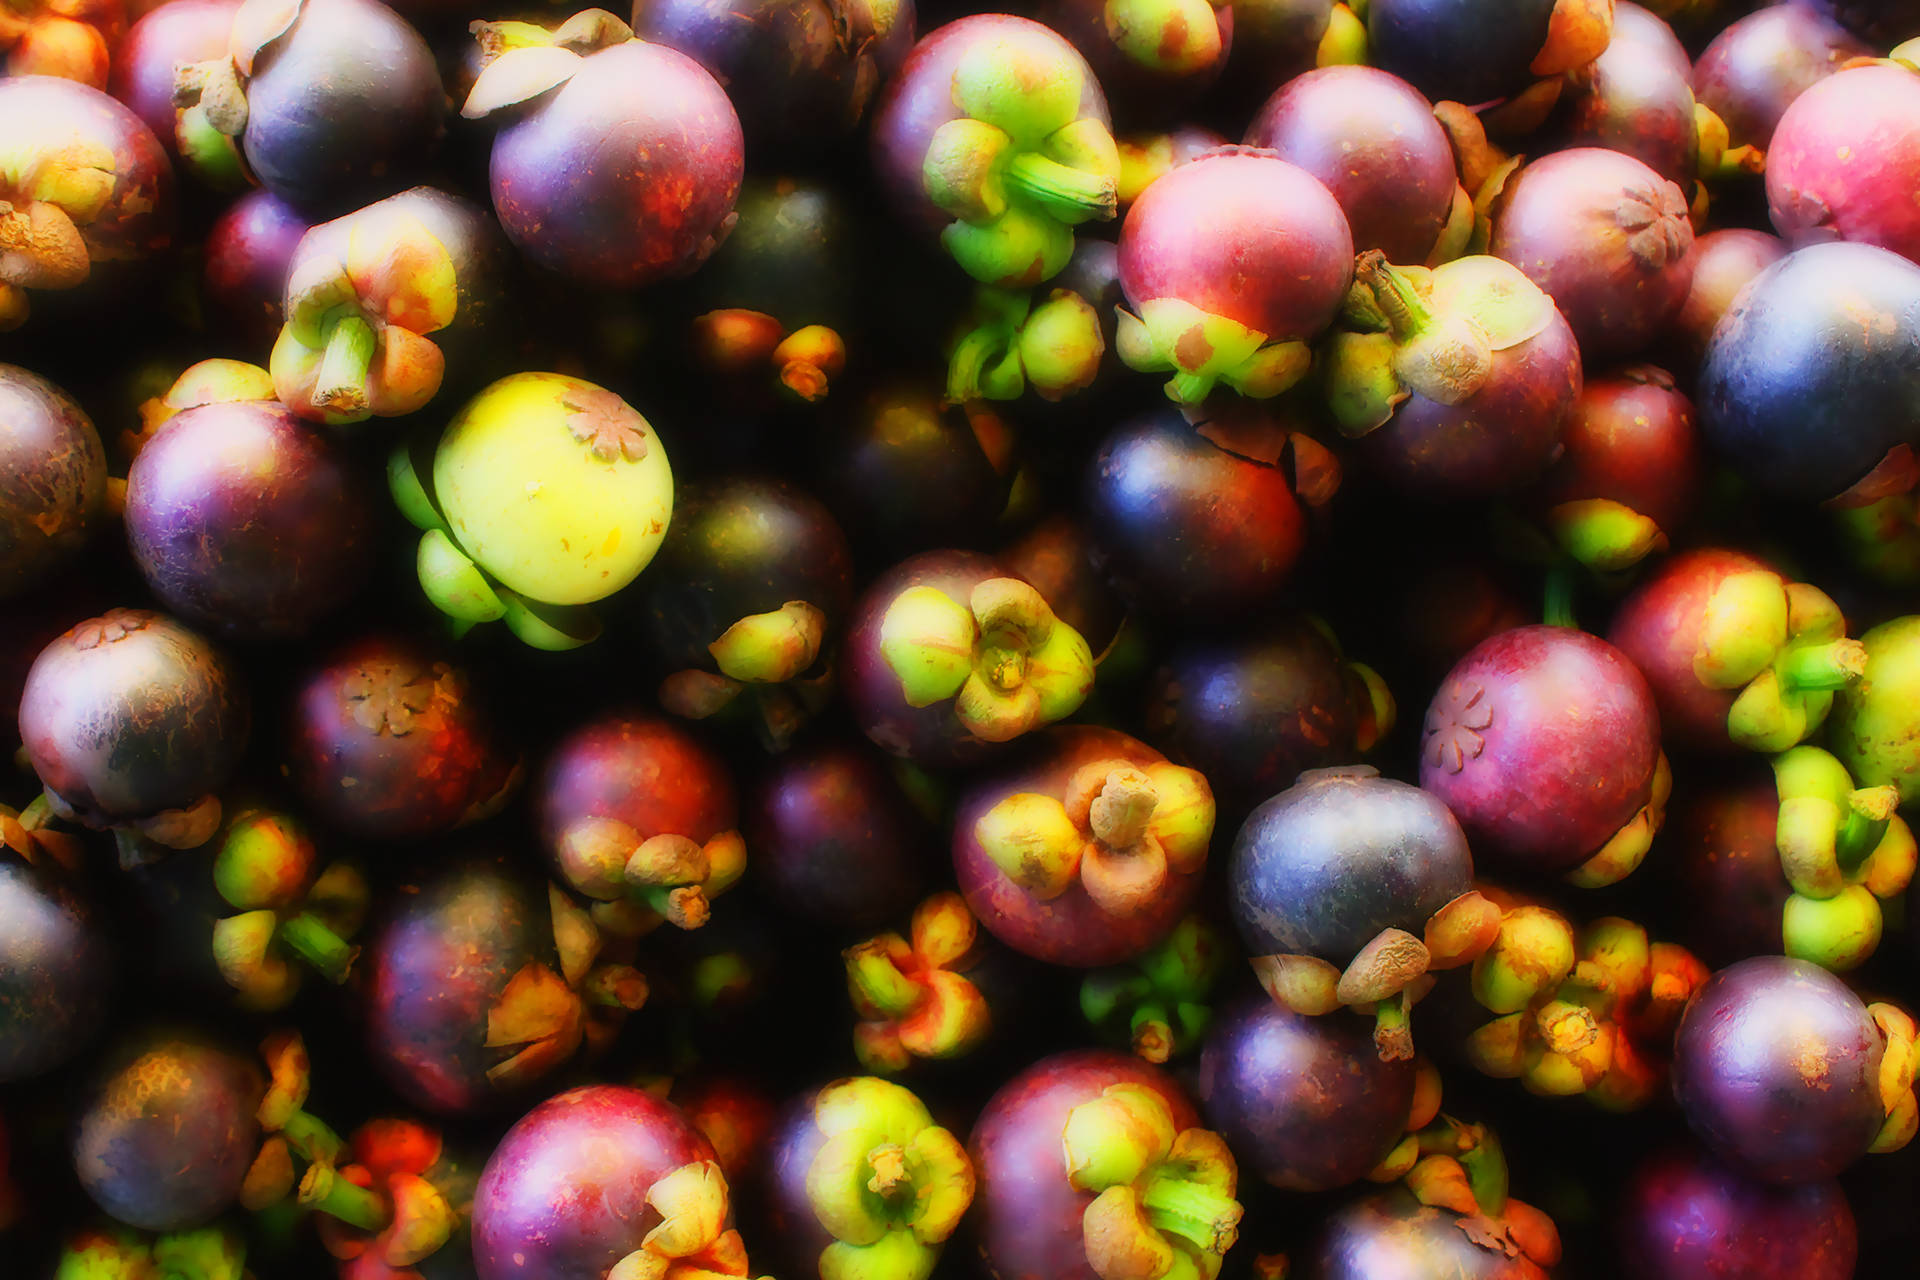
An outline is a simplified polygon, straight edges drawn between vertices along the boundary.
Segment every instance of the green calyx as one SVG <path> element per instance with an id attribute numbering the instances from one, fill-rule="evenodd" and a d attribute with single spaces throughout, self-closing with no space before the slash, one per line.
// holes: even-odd
<path id="1" fill-rule="evenodd" d="M 1045 400 L 1056 401 L 1093 383 L 1106 347 L 1097 312 L 1078 294 L 1056 289 L 1036 308 L 1027 295 L 983 287 L 977 293 L 973 324 L 956 340 L 949 355 L 947 397 L 959 403 L 975 399 L 1009 400 L 1018 398 L 1029 384 Z"/>
<path id="2" fill-rule="evenodd" d="M 915 909 L 909 939 L 890 931 L 842 952 L 850 998 L 861 1020 L 854 1032 L 855 1052 L 867 1070 L 892 1074 L 905 1070 L 916 1059 L 950 1059 L 966 1055 L 981 1044 L 991 1030 L 991 1010 L 979 989 L 964 974 L 976 958 L 977 923 L 960 895 L 950 891 L 933 894 Z"/>
<path id="3" fill-rule="evenodd" d="M 964 56 L 953 75 L 953 101 L 963 116 L 940 127 L 931 141 L 922 168 L 923 187 L 931 201 L 955 219 L 942 234 L 943 243 L 959 264 L 980 283 L 1006 288 L 1030 288 L 1062 270 L 1073 250 L 1072 226 L 1093 219 L 1112 219 L 1117 209 L 1118 152 L 1111 134 L 1100 120 L 1079 115 L 1086 75 L 1068 47 L 1049 33 L 1018 33 L 981 45 Z"/>
<path id="4" fill-rule="evenodd" d="M 974 1194 L 974 1173 L 963 1146 L 950 1132 L 934 1124 L 924 1105 L 909 1090 L 872 1076 L 837 1081 L 820 1091 L 813 1106 L 814 1123 L 824 1140 L 806 1172 L 807 1197 L 818 1222 L 835 1240 L 819 1257 L 822 1280 L 925 1280 L 939 1259 L 940 1247 L 956 1228 Z"/>
<path id="5" fill-rule="evenodd" d="M 1369 57 L 1370 41 L 1365 21 L 1357 10 L 1364 11 L 1365 4 L 1358 0 L 1354 6 L 1336 3 L 1331 8 L 1327 27 L 1315 51 L 1315 68 L 1341 65 L 1366 65 Z"/>
<path id="6" fill-rule="evenodd" d="M 745 616 L 735 622 L 707 648 L 723 676 L 748 684 L 778 684 L 794 679 L 814 665 L 825 636 L 826 616 L 818 607 L 804 601 L 789 601 L 776 610 Z"/>
<path id="7" fill-rule="evenodd" d="M 1915 873 L 1916 849 L 1912 832 L 1895 811 L 1900 796 L 1892 786 L 1858 788 L 1838 758 L 1821 749 L 1803 744 L 1779 755 L 1774 762 L 1779 808 L 1775 835 L 1782 868 L 1794 892 L 1783 909 L 1783 934 L 1787 953 L 1839 972 L 1856 967 L 1876 950 L 1884 923 L 1880 902 L 1903 893 Z"/>
<path id="8" fill-rule="evenodd" d="M 1633 567 L 1651 554 L 1667 548 L 1668 538 L 1655 521 L 1625 505 L 1610 499 L 1581 499 L 1558 504 L 1547 513 L 1547 523 L 1560 547 L 1581 564 L 1600 572 L 1617 572 Z"/>
<path id="9" fill-rule="evenodd" d="M 1223 46 L 1218 18 L 1207 0 L 1106 0 L 1103 12 L 1105 30 L 1116 47 L 1131 61 L 1149 70 L 1174 75 L 1195 75 L 1213 66 L 1222 58 Z"/>
<path id="10" fill-rule="evenodd" d="M 351 1181 L 330 1164 L 314 1163 L 308 1167 L 299 1184 L 298 1203 L 303 1207 L 327 1215 L 362 1231 L 373 1233 L 383 1230 L 392 1219 L 391 1208 L 383 1197 L 374 1191 Z"/>
<path id="11" fill-rule="evenodd" d="M 287 960 L 294 955 L 335 985 L 346 981 L 359 950 L 345 940 L 359 929 L 368 901 L 367 886 L 357 870 L 343 863 L 318 869 L 316 848 L 303 826 L 287 814 L 247 809 L 230 821 L 215 855 L 213 873 L 217 891 L 240 913 L 215 921 L 211 947 L 218 969 L 251 1009 L 268 1010 L 284 1006 L 298 990 L 300 971 Z"/>
<path id="12" fill-rule="evenodd" d="M 562 877 L 573 890 L 598 903 L 629 900 L 647 913 L 623 933 L 644 933 L 666 920 L 682 930 L 702 927 L 710 917 L 712 900 L 730 889 L 745 872 L 745 841 L 736 829 L 717 833 L 703 844 L 681 834 L 662 833 L 646 836 L 622 820 L 606 817 L 586 817 L 563 829 L 552 851 Z"/>
<path id="13" fill-rule="evenodd" d="M 1194 1048 L 1211 1023 L 1210 993 L 1223 968 L 1227 950 L 1217 930 L 1196 914 L 1184 917 L 1164 939 L 1125 965 L 1093 971 L 1083 980 L 1080 990 L 1081 1011 L 1088 1022 L 1108 1032 L 1110 1038 L 1123 1039 L 1138 1057 L 1159 1065 Z"/>
<path id="14" fill-rule="evenodd" d="M 1198 406 L 1221 383 L 1250 398 L 1270 398 L 1288 389 L 1305 376 L 1312 364 L 1312 350 L 1302 341 L 1267 342 L 1267 336 L 1227 317 L 1210 314 L 1179 298 L 1159 298 L 1142 303 L 1137 314 L 1121 309 L 1117 313 L 1116 347 L 1123 362 L 1139 372 L 1172 372 L 1165 389 L 1169 398 L 1184 406 Z"/>
<path id="15" fill-rule="evenodd" d="M 1740 690 L 1728 715 L 1729 736 L 1740 746 L 1771 753 L 1784 751 L 1806 738 L 1825 721 L 1836 692 L 1857 680 L 1866 669 L 1866 646 L 1845 636 L 1845 620 L 1837 605 L 1820 590 L 1804 583 L 1788 583 L 1770 570 L 1758 569 L 1730 575 L 1718 584 L 1709 599 L 1693 664 L 1695 677 L 1710 688 Z"/>
<path id="16" fill-rule="evenodd" d="M 1695 102 L 1694 119 L 1697 142 L 1697 176 L 1703 181 L 1712 182 L 1743 175 L 1753 175 L 1765 172 L 1765 153 L 1752 145 L 1732 146 L 1728 127 L 1723 119 L 1706 104 Z"/>
<path id="17" fill-rule="evenodd" d="M 1094 676 L 1091 650 L 1077 631 L 1058 619 L 1033 586 L 1014 578 L 994 578 L 975 585 L 965 605 L 933 587 L 906 588 L 889 606 L 881 623 L 880 652 L 900 683 L 902 698 L 914 708 L 951 700 L 957 718 L 976 738 L 1002 742 L 1074 713 L 1090 691 Z"/>
<path id="18" fill-rule="evenodd" d="M 1154 1089 L 1140 1084 L 1116 1084 L 1070 1111 L 1062 1134 L 1065 1171 L 1074 1189 L 1095 1194 L 1083 1215 L 1083 1240 L 1089 1265 L 1104 1280 L 1157 1280 L 1170 1274 L 1217 1275 L 1222 1256 L 1235 1244 L 1243 1210 L 1235 1199 L 1238 1166 L 1218 1135 L 1202 1129 L 1176 1130 L 1167 1101 Z"/>

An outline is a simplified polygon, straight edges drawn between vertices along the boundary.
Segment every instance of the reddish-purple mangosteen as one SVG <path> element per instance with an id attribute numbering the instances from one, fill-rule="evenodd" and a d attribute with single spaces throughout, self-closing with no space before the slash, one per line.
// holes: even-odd
<path id="1" fill-rule="evenodd" d="M 0 1084 L 41 1076 L 63 1065 L 85 1048 L 105 1024 L 116 975 L 117 949 L 108 931 L 109 920 L 74 875 L 44 854 L 36 836 L 11 810 L 0 807 L 0 828 L 11 832 L 0 837 Z"/>
<path id="2" fill-rule="evenodd" d="M 1361 437 L 1360 456 L 1399 489 L 1419 498 L 1442 501 L 1489 497 L 1513 491 L 1538 477 L 1560 453 L 1563 428 L 1582 388 L 1581 353 L 1569 326 L 1547 293 L 1512 265 L 1484 254 L 1458 259 L 1429 272 L 1391 267 L 1377 251 L 1367 251 L 1356 262 L 1357 294 L 1373 313 L 1357 331 L 1339 331 L 1325 347 L 1323 381 L 1330 409 L 1343 434 Z"/>
<path id="3" fill-rule="evenodd" d="M 1492 9 L 1482 0 L 1380 0 L 1366 5 L 1368 61 L 1408 80 L 1434 101 L 1451 100 L 1472 106 L 1520 94 L 1539 78 L 1553 78 L 1589 65 L 1609 46 L 1614 5 L 1586 0 L 1502 0 Z"/>
<path id="4" fill-rule="evenodd" d="M 1463 1204 L 1441 1192 L 1427 1202 L 1403 1185 L 1356 1201 L 1332 1216 L 1317 1247 L 1308 1254 L 1303 1274 L 1311 1280 L 1470 1280 L 1547 1280 L 1561 1253 L 1557 1231 L 1543 1213 L 1508 1197 L 1497 1220 L 1476 1199 Z"/>
<path id="5" fill-rule="evenodd" d="M 1898 1127 L 1890 1118 L 1905 1093 L 1906 1123 L 1910 1131 L 1913 1021 L 1885 1005 L 1867 1006 L 1837 977 L 1813 963 L 1781 956 L 1756 956 L 1714 973 L 1689 1004 L 1676 1033 L 1672 1071 L 1674 1093 L 1691 1129 L 1711 1151 L 1739 1173 L 1770 1184 L 1814 1183 L 1836 1176 L 1880 1144 L 1883 1132 Z M 1883 1056 L 1896 1051 L 1892 1030 L 1904 1019 L 1904 1071 L 1882 1072 Z"/>
<path id="6" fill-rule="evenodd" d="M 1355 251 L 1378 249 L 1393 263 L 1435 265 L 1459 255 L 1472 226 L 1471 201 L 1457 183 L 1452 148 L 1427 99 L 1409 84 L 1390 73 L 1366 66 L 1333 66 L 1311 71 L 1285 84 L 1266 103 L 1245 134 L 1246 144 L 1268 149 L 1322 181 L 1347 216 Z"/>
<path id="7" fill-rule="evenodd" d="M 196 632 L 161 614 L 145 610 L 115 609 L 74 626 L 44 649 L 28 676 L 19 707 L 20 734 L 28 758 L 56 811 L 96 828 L 124 828 L 170 848 L 193 848 L 205 842 L 219 824 L 221 808 L 217 793 L 227 784 L 244 756 L 251 721 L 247 689 L 227 657 Z"/>
<path id="8" fill-rule="evenodd" d="M 597 902 L 626 904 L 626 924 L 636 932 L 667 920 L 681 928 L 697 928 L 708 920 L 712 899 L 737 881 L 745 867 L 745 844 L 740 835 L 735 788 L 724 761 L 685 728 L 661 717 L 615 713 L 601 716 L 573 731 L 554 748 L 534 791 L 542 842 L 559 877 L 577 892 Z"/>
<path id="9" fill-rule="evenodd" d="M 258 640 L 296 638 L 355 594 L 371 567 L 373 514 L 368 475 L 355 469 L 338 442 L 269 399 L 199 405 L 172 416 L 146 444 L 128 472 L 124 519 L 133 556 L 153 593 L 168 608 L 231 639 Z"/>
<path id="10" fill-rule="evenodd" d="M 1169 372 L 1168 395 L 1181 405 L 1198 406 L 1219 381 L 1253 398 L 1276 395 L 1303 377 L 1312 361 L 1308 344 L 1336 317 L 1353 278 L 1353 242 L 1342 207 L 1316 177 L 1271 152 L 1255 148 L 1231 148 L 1201 156 L 1150 184 L 1129 210 L 1120 234 L 1120 277 L 1131 309 L 1121 311 L 1117 348 L 1127 364 L 1136 370 Z"/>
<path id="11" fill-rule="evenodd" d="M 1831 599 L 1810 584 L 1788 582 L 1767 564 L 1741 551 L 1702 547 L 1667 558 L 1621 603 L 1607 637 L 1642 671 L 1660 709 L 1661 722 L 1674 742 L 1696 750 L 1724 752 L 1731 744 L 1769 752 L 1781 752 L 1817 730 L 1831 706 L 1834 692 L 1857 679 L 1865 669 L 1866 651 L 1859 641 L 1846 638 L 1844 617 Z"/>
<path id="12" fill-rule="evenodd" d="M 1029 288 L 1059 273 L 1073 253 L 1075 225 L 1115 216 L 1119 156 L 1112 137 L 1106 99 L 1088 62 L 1059 33 L 1031 19 L 1004 14 L 967 14 L 918 41 L 875 107 L 871 133 L 874 175 L 900 218 L 924 235 L 938 235 L 948 253 L 977 281 L 1006 288 Z"/>
<path id="13" fill-rule="evenodd" d="M 1571 93 L 1562 124 L 1567 145 L 1606 147 L 1634 157 L 1690 193 L 1702 153 L 1687 51 L 1666 22 L 1648 10 L 1626 0 L 1615 3 L 1612 36 L 1605 50 L 1581 75 Z"/>
<path id="14" fill-rule="evenodd" d="M 1208 0 L 1045 0 L 1035 15 L 1065 36 L 1086 59 L 1123 123 L 1163 121 L 1176 117 L 1219 77 L 1230 58 L 1235 9 L 1227 3 L 1215 5 Z"/>
<path id="15" fill-rule="evenodd" d="M 756 782 L 748 807 L 748 834 L 754 860 L 753 882 L 779 908 L 834 928 L 873 928 L 907 911 L 926 880 L 935 838 L 923 829 L 880 753 L 858 739 L 810 743 L 776 758 Z"/>
<path id="16" fill-rule="evenodd" d="M 382 1074 L 409 1103 L 442 1114 L 476 1112 L 524 1091 L 569 1060 L 584 1041 L 586 1012 L 574 982 L 584 975 L 574 936 L 556 932 L 557 908 L 566 902 L 522 858 L 484 854 L 464 856 L 405 880 L 390 897 L 388 914 L 371 929 L 362 959 L 367 1052 Z"/>
<path id="17" fill-rule="evenodd" d="M 788 149 L 823 150 L 840 141 L 860 123 L 877 90 L 897 72 L 915 38 L 915 9 L 912 0 L 863 0 L 847 5 L 825 1 L 767 6 L 752 0 L 633 0 L 631 24 L 638 37 L 678 50 L 701 64 L 728 93 L 758 163 L 783 163 Z"/>
<path id="18" fill-rule="evenodd" d="M 1427 712 L 1421 743 L 1420 785 L 1443 799 L 1464 828 L 1477 859 L 1516 872 L 1536 876 L 1570 874 L 1578 884 L 1611 884 L 1636 868 L 1659 827 L 1671 782 L 1660 744 L 1660 720 L 1649 684 L 1623 653 L 1599 638 L 1567 626 L 1533 625 L 1494 635 L 1469 652 L 1445 678 Z"/>
<path id="19" fill-rule="evenodd" d="M 976 762 L 1007 741 L 1074 713 L 1092 689 L 1094 664 L 1085 639 L 1063 622 L 1030 584 L 1009 576 L 987 556 L 961 551 L 932 551 L 904 560 L 872 583 L 853 609 L 840 665 L 840 683 L 854 720 L 873 742 L 892 753 L 934 768 Z"/>
<path id="20" fill-rule="evenodd" d="M 1701 469 L 1693 406 L 1666 370 L 1650 365 L 1637 365 L 1586 381 L 1562 434 L 1563 453 L 1534 492 L 1533 502 L 1562 548 L 1586 565 L 1603 571 L 1627 568 L 1663 548 L 1693 515 Z"/>
<path id="21" fill-rule="evenodd" d="M 748 1260 L 738 1232 L 732 1228 L 731 1197 L 711 1144 L 674 1105 L 641 1089 L 615 1085 L 589 1085 L 562 1092 L 533 1108 L 510 1129 L 488 1161 L 475 1190 L 472 1229 L 473 1261 L 478 1280 L 553 1280 L 625 1274 L 673 1279 L 678 1275 L 748 1276 Z"/>
<path id="22" fill-rule="evenodd" d="M 1054 608 L 1057 616 L 1081 633 L 1095 654 L 1104 654 L 1117 636 L 1127 608 L 1104 576 L 1095 569 L 1093 542 L 1082 522 L 1065 513 L 1047 517 L 996 553 L 996 558 L 1016 576 L 1030 582 Z"/>
<path id="23" fill-rule="evenodd" d="M 721 85 L 697 61 L 671 48 L 635 39 L 630 28 L 607 11 L 589 8 L 548 33 L 527 24 L 481 25 L 480 38 L 489 58 L 461 112 L 468 117 L 501 116 L 491 155 L 490 180 L 494 208 L 508 237 L 529 259 L 582 285 L 630 289 L 690 272 L 709 256 L 731 228 L 744 170 L 741 124 Z"/>
<path id="24" fill-rule="evenodd" d="M 1236 1199 L 1238 1172 L 1234 1156 L 1219 1136 L 1199 1127 L 1199 1114 L 1172 1078 L 1130 1054 L 1086 1049 L 1044 1058 L 1006 1083 L 982 1109 L 968 1144 L 978 1182 L 973 1227 L 981 1259 L 990 1274 L 1068 1280 L 1153 1280 L 1178 1265 L 1186 1274 L 1217 1274 L 1221 1258 L 1236 1242 L 1242 1210 Z"/>
<path id="25" fill-rule="evenodd" d="M 289 718 L 287 746 L 290 779 L 316 818 L 359 837 L 390 841 L 415 840 L 442 833 L 489 813 L 519 782 L 518 760 L 496 737 L 489 717 L 465 672 L 421 644 L 387 636 L 368 636 L 336 650 L 300 681 Z"/>
<path id="26" fill-rule="evenodd" d="M 961 1140 L 935 1123 L 921 1099 L 896 1083 L 870 1076 L 838 1080 L 795 1097 L 775 1118 L 765 1159 L 768 1237 L 778 1243 L 785 1275 L 795 1280 L 879 1280 L 928 1275 L 937 1267 L 944 1245 L 971 1203 L 975 1187 L 974 1172 Z"/>
<path id="27" fill-rule="evenodd" d="M 1216 804 L 1202 774 L 1170 763 L 1146 745 L 1112 729 L 1065 725 L 1039 736 L 1024 763 L 974 784 L 960 800 L 954 818 L 953 859 L 959 886 L 978 921 L 1009 947 L 1050 963 L 1087 967 L 1116 964 L 1136 956 L 1171 930 L 1197 894 L 1213 831 Z"/>
<path id="28" fill-rule="evenodd" d="M 237 198 L 208 230 L 203 252 L 202 294 L 217 319 L 250 349 L 269 353 L 284 321 L 284 293 L 294 252 L 313 223 L 270 191 L 255 189 Z"/>
<path id="29" fill-rule="evenodd" d="M 1668 338 L 1679 347 L 1675 368 L 1696 368 L 1721 318 L 1726 314 L 1739 292 L 1760 273 L 1789 252 L 1786 242 L 1768 233 L 1740 228 L 1723 228 L 1698 236 L 1688 253 L 1691 263 L 1688 295 L 1669 323 Z M 1778 9 L 1791 9 L 1792 5 L 1779 5 Z"/>
<path id="30" fill-rule="evenodd" d="M 1796 98 L 1781 117 L 1768 152 L 1766 168 L 1767 197 L 1773 224 L 1780 235 L 1797 244 L 1835 238 L 1882 246 L 1920 263 L 1920 71 L 1895 62 L 1846 69 L 1817 83 Z"/>
<path id="31" fill-rule="evenodd" d="M 1732 144 L 1768 149 L 1781 114 L 1804 92 L 1854 58 L 1872 56 L 1874 50 L 1830 18 L 1799 2 L 1766 5 L 1726 26 L 1700 54 L 1693 66 L 1693 90 L 1700 103 L 1715 112 L 1727 127 Z"/>
<path id="32" fill-rule="evenodd" d="M 1749 956 L 1784 952 L 1782 914 L 1792 890 L 1782 869 L 1778 841 L 1780 799 L 1775 783 L 1768 781 L 1687 794 L 1668 824 L 1672 837 L 1664 843 L 1660 863 L 1677 887 L 1675 921 L 1680 940 L 1711 966 L 1723 966 Z"/>
<path id="33" fill-rule="evenodd" d="M 1678 185 L 1629 155 L 1593 146 L 1551 153 L 1527 165 L 1509 180 L 1494 207 L 1489 252 L 1514 264 L 1552 297 L 1589 359 L 1630 355 L 1645 347 L 1671 319 L 1687 295 L 1688 251 L 1694 239 L 1687 196 Z"/>
<path id="34" fill-rule="evenodd" d="M 1655 1155 L 1633 1171 L 1619 1215 L 1618 1230 L 1623 1258 L 1633 1275 L 1653 1280 L 1700 1280 L 1704 1277 L 1753 1280 L 1852 1280 L 1860 1247 L 1854 1215 L 1840 1184 L 1826 1179 L 1783 1188 L 1750 1181 L 1699 1150 L 1675 1149 Z"/>
<path id="35" fill-rule="evenodd" d="M 367 203 L 417 182 L 444 133 L 447 102 L 433 54 L 423 37 L 393 10 L 375 0 L 244 0 L 235 13 L 227 47 L 209 60 L 177 64 L 175 101 L 191 124 L 176 133 L 186 163 L 219 182 L 231 182 L 237 170 L 305 213 L 325 218 Z"/>
<path id="36" fill-rule="evenodd" d="M 1410 1056 L 1388 1060 L 1375 1051 L 1372 1020 L 1341 1010 L 1317 1018 L 1295 1013 L 1264 996 L 1247 995 L 1221 1014 L 1207 1035 L 1200 1063 L 1197 1094 L 1207 1120 L 1219 1130 L 1251 1172 L 1284 1191 L 1326 1191 L 1356 1183 L 1380 1164 L 1408 1130 L 1415 1102 L 1417 1067 Z"/>
<path id="37" fill-rule="evenodd" d="M 65 391 L 26 368 L 0 363 L 0 420 L 7 427 L 0 439 L 0 599 L 14 598 L 43 582 L 78 556 L 105 513 L 107 480 L 105 450 L 89 417 Z"/>
<path id="38" fill-rule="evenodd" d="M 164 147 L 138 115 L 104 92 L 73 81 L 47 76 L 0 77 L 0 150 L 7 158 L 0 184 L 0 332 L 17 327 L 28 319 L 30 294 L 90 287 L 79 297 L 87 303 L 106 302 L 127 278 L 127 268 L 170 244 L 174 217 L 173 176 Z"/>
<path id="39" fill-rule="evenodd" d="M 1307 615 L 1287 611 L 1258 628 L 1191 641 L 1171 651 L 1154 675 L 1146 717 L 1148 736 L 1173 759 L 1205 774 L 1225 808 L 1244 810 L 1287 787 L 1304 770 L 1353 763 L 1392 728 L 1394 701 L 1378 675 L 1364 664 L 1343 659 L 1340 646 L 1324 623 Z"/>
<path id="40" fill-rule="evenodd" d="M 109 88 L 113 96 L 131 108 L 150 128 L 172 159 L 179 157 L 182 137 L 208 129 L 204 111 L 197 107 L 182 109 L 175 105 L 176 67 L 226 57 L 231 31 L 241 0 L 170 0 L 134 23 L 113 55 Z"/>

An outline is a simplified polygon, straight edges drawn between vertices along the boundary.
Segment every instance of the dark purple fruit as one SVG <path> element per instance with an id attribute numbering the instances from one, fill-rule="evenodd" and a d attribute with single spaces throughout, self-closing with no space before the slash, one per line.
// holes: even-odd
<path id="1" fill-rule="evenodd" d="M 35 862 L 0 850 L 0 1084 L 42 1075 L 69 1061 L 92 1040 L 105 1021 L 114 980 L 114 949 L 101 916 L 91 901 L 46 858 Z"/>
<path id="2" fill-rule="evenodd" d="M 1842 1187 L 1827 1180 L 1780 1188 L 1750 1181 L 1698 1150 L 1678 1149 L 1656 1155 L 1638 1166 L 1629 1182 L 1617 1222 L 1623 1257 L 1633 1274 L 1653 1280 L 1698 1280 L 1702 1277 L 1742 1277 L 1746 1280 L 1852 1280 L 1860 1247 L 1854 1215 Z"/>
<path id="3" fill-rule="evenodd" d="M 1768 148 L 1780 116 L 1800 94 L 1853 58 L 1872 56 L 1873 49 L 1807 4 L 1783 3 L 1764 6 L 1726 26 L 1697 58 L 1693 68 L 1694 91 L 1700 103 L 1715 111 L 1727 126 L 1732 144 Z"/>
<path id="4" fill-rule="evenodd" d="M 0 363 L 0 420 L 7 427 L 0 439 L 0 600 L 20 595 L 77 557 L 104 513 L 107 475 L 103 446 L 93 424 L 77 403 L 59 387 L 24 368 Z"/>

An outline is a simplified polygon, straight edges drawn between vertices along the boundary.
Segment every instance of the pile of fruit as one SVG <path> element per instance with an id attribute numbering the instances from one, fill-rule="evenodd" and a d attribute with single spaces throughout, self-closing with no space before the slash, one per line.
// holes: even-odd
<path id="1" fill-rule="evenodd" d="M 0 1274 L 25 1280 L 1539 1280 L 1815 1280 L 1912 1275 L 1920 1244 L 1920 885 L 1920 4 L 1891 0 L 1025 0 L 1009 13 L 943 0 L 637 0 L 631 13 L 517 0 L 0 0 Z"/>

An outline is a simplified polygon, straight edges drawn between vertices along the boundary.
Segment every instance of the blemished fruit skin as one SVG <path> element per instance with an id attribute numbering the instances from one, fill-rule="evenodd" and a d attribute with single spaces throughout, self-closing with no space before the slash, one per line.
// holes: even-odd
<path id="1" fill-rule="evenodd" d="M 1461 1226 L 1462 1219 L 1449 1209 L 1422 1204 L 1402 1186 L 1352 1203 L 1333 1217 L 1304 1274 L 1314 1280 L 1426 1280 L 1438 1276 L 1468 1280 L 1547 1280 L 1549 1272 L 1522 1253 L 1510 1256 L 1502 1248 L 1478 1245 Z"/>
<path id="2" fill-rule="evenodd" d="M 117 950 L 106 932 L 104 914 L 78 889 L 46 869 L 0 853 L 0 1081 L 9 1083 L 42 1075 L 71 1060 L 104 1026 L 116 975 Z"/>
<path id="3" fill-rule="evenodd" d="M 0 363 L 0 419 L 8 427 L 0 442 L 0 601 L 13 597 L 36 585 L 79 554 L 104 515 L 107 481 L 106 459 L 99 435 L 83 410 L 65 391 L 28 369 Z"/>

